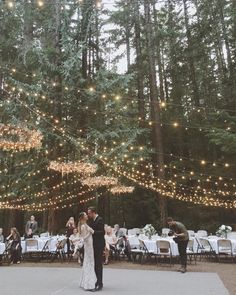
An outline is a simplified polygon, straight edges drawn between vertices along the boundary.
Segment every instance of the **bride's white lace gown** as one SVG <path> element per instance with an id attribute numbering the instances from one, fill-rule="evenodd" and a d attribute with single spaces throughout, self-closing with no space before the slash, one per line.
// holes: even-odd
<path id="1" fill-rule="evenodd" d="M 84 241 L 84 258 L 82 271 L 82 275 L 80 285 L 80 287 L 86 290 L 90 290 L 95 288 L 95 284 L 97 280 L 94 268 L 94 254 L 93 243 L 93 239 L 92 235 L 94 231 L 86 224 L 85 224 L 81 226 L 81 237 Z"/>

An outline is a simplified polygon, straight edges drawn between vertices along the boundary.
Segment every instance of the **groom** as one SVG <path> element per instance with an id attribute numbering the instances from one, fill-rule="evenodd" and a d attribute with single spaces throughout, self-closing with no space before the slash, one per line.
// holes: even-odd
<path id="1" fill-rule="evenodd" d="M 90 227 L 94 230 L 93 239 L 94 254 L 95 264 L 95 271 L 97 278 L 97 280 L 94 291 L 98 291 L 102 290 L 103 286 L 103 254 L 105 247 L 105 241 L 104 234 L 105 236 L 104 224 L 102 219 L 99 215 L 98 217 L 97 211 L 95 207 L 89 207 L 88 210 L 88 215 L 90 219 Z"/>

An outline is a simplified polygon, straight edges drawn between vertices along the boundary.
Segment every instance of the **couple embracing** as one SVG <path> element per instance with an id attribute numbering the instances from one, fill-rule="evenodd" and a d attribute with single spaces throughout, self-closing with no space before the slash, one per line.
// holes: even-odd
<path id="1" fill-rule="evenodd" d="M 93 291 L 93 292 L 102 290 L 103 286 L 103 253 L 105 246 L 105 241 L 104 237 L 105 233 L 104 228 L 104 224 L 102 218 L 98 215 L 96 210 L 93 206 L 88 209 L 88 215 L 84 212 L 80 213 L 79 220 L 78 229 L 80 237 L 84 240 L 84 257 L 82 273 L 80 287 L 88 291 Z"/>

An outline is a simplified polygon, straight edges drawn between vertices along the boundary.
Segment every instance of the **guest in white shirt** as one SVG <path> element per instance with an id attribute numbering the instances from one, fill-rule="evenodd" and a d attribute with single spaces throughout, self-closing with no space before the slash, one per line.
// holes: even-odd
<path id="1" fill-rule="evenodd" d="M 76 227 L 73 231 L 73 234 L 69 237 L 69 241 L 70 239 L 72 245 L 72 249 L 74 250 L 72 255 L 73 257 L 75 256 L 78 251 L 78 263 L 81 264 L 82 264 L 83 254 L 83 246 L 82 241 L 78 232 L 78 230 Z"/>
<path id="2" fill-rule="evenodd" d="M 106 229 L 105 238 L 106 245 L 105 246 L 105 263 L 103 264 L 107 265 L 109 260 L 110 252 L 111 250 L 115 250 L 115 249 L 118 239 L 115 235 L 112 228 L 109 225 Z"/>

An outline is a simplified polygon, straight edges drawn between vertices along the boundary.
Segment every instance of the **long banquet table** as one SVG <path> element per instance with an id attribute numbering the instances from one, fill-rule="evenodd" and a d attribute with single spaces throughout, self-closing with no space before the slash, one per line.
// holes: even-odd
<path id="1" fill-rule="evenodd" d="M 209 242 L 212 248 L 215 252 L 217 254 L 219 254 L 218 245 L 218 240 L 223 239 L 219 237 L 212 237 L 208 236 L 210 237 L 206 238 Z M 233 253 L 236 253 L 236 240 L 234 239 L 228 239 L 231 241 Z"/>
<path id="2" fill-rule="evenodd" d="M 46 237 L 42 238 L 42 237 L 36 239 L 38 242 L 38 250 L 41 251 L 42 251 L 46 243 L 49 241 L 49 246 L 48 244 L 49 250 L 49 252 L 53 252 L 56 251 L 57 245 L 58 242 L 66 238 L 65 236 L 53 236 L 51 237 Z M 24 239 L 22 242 L 21 240 L 22 252 L 22 253 L 26 253 L 26 242 Z M 66 246 L 65 244 L 65 252 L 66 250 L 67 244 Z"/>
<path id="3" fill-rule="evenodd" d="M 66 236 L 55 236 L 51 237 L 37 238 L 36 239 L 38 242 L 38 249 L 36 250 L 42 251 L 47 241 L 50 240 L 49 245 L 49 252 L 53 252 L 56 251 L 57 245 L 58 242 L 66 238 L 64 237 Z M 24 240 L 21 241 L 22 252 L 23 254 L 26 253 L 26 241 Z M 0 243 L 0 254 L 1 256 L 4 252 L 6 247 L 5 244 L 5 243 Z M 66 250 L 67 244 L 66 246 L 65 244 L 65 252 Z"/>
<path id="4" fill-rule="evenodd" d="M 145 244 L 148 250 L 149 251 L 155 254 L 157 254 L 157 248 L 156 241 L 158 240 L 169 241 L 173 257 L 174 256 L 178 256 L 179 254 L 178 247 L 177 245 L 171 237 L 161 238 L 163 237 L 157 237 L 154 239 L 149 240 L 149 239 L 142 237 L 133 236 L 129 236 L 128 238 L 131 246 L 131 248 L 139 248 L 140 244 L 139 239 L 143 241 Z M 205 238 L 204 239 L 208 240 L 212 248 L 215 252 L 217 254 L 219 254 L 218 245 L 217 241 L 223 238 L 213 237 L 210 236 Z M 193 249 L 194 253 L 200 253 L 199 246 L 199 244 L 196 238 L 193 237 L 189 238 L 194 241 L 193 245 Z M 234 239 L 228 239 L 231 241 L 233 253 L 236 253 L 236 240 Z"/>
<path id="5" fill-rule="evenodd" d="M 129 236 L 131 237 L 128 237 L 130 244 L 131 248 L 139 248 L 139 239 L 143 241 L 145 244 L 149 252 L 151 252 L 155 254 L 157 254 L 157 243 L 155 243 L 159 240 L 166 241 L 170 242 L 171 251 L 173 256 L 178 256 L 179 254 L 178 247 L 173 238 L 169 237 L 164 238 L 160 237 L 158 237 L 154 239 L 148 240 L 150 239 L 145 239 L 133 236 Z"/>

